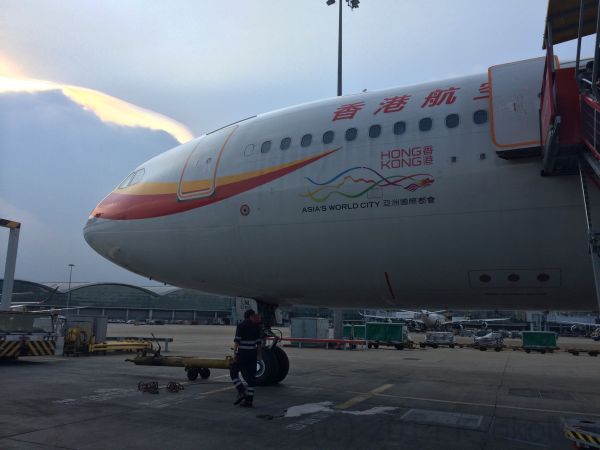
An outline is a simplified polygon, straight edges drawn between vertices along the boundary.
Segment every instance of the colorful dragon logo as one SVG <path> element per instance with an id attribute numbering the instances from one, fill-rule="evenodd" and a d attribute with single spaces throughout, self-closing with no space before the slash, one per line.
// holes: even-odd
<path id="1" fill-rule="evenodd" d="M 304 177 L 314 186 L 318 186 L 317 188 L 301 195 L 319 203 L 327 201 L 330 197 L 336 194 L 348 198 L 357 198 L 376 188 L 399 187 L 412 192 L 430 185 L 434 182 L 432 175 L 424 173 L 415 174 L 403 176 L 403 175 L 384 176 L 372 168 L 361 166 L 357 166 L 345 170 L 326 181 L 322 182 L 318 182 L 308 177 Z"/>

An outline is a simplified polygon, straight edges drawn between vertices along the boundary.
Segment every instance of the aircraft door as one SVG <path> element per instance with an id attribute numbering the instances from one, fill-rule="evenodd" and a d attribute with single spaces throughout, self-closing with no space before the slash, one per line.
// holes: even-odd
<path id="1" fill-rule="evenodd" d="M 208 197 L 214 194 L 217 189 L 217 179 L 219 164 L 223 155 L 226 146 L 238 126 L 234 126 L 225 128 L 203 136 L 194 147 L 188 157 L 183 167 L 179 182 L 177 195 L 179 200 L 190 200 Z"/>

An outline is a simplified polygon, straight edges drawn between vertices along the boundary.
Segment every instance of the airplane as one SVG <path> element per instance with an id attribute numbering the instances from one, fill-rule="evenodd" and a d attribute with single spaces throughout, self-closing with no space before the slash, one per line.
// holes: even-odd
<path id="1" fill-rule="evenodd" d="M 9 308 L 12 311 L 27 311 L 30 306 L 35 305 L 39 305 L 44 304 L 50 300 L 58 290 L 58 286 L 51 291 L 45 299 L 39 301 L 31 302 L 21 302 L 17 304 L 11 304 Z M 31 295 L 33 292 L 20 292 L 18 293 L 12 293 L 12 296 Z M 38 311 L 41 312 L 48 312 L 46 311 Z"/>
<path id="2" fill-rule="evenodd" d="M 351 308 L 413 308 L 425 305 L 432 308 L 514 310 L 591 310 L 597 307 L 586 230 L 586 218 L 580 180 L 577 176 L 541 176 L 540 93 L 545 57 L 492 66 L 486 73 L 325 99 L 254 116 L 216 129 L 140 164 L 93 209 L 84 228 L 84 238 L 97 253 L 127 270 L 163 283 L 229 296 L 255 299 L 267 329 L 273 321 L 275 307 L 295 304 Z M 263 352 L 264 366 L 258 374 L 259 383 L 273 377 L 264 375 L 283 351 Z M 600 191 L 590 182 L 588 197 L 591 210 L 600 210 Z"/>
<path id="3" fill-rule="evenodd" d="M 592 323 L 588 322 L 572 321 L 567 321 L 553 320 L 547 322 L 562 325 L 569 325 L 572 333 L 580 332 L 583 330 L 589 331 L 589 333 L 586 332 L 592 339 L 596 341 L 600 340 L 600 322 Z"/>
<path id="4" fill-rule="evenodd" d="M 461 328 L 465 325 L 472 325 L 481 327 L 487 329 L 489 322 L 507 321 L 511 317 L 484 319 L 472 319 L 468 317 L 454 317 L 445 315 L 446 310 L 436 311 L 432 312 L 424 309 L 418 312 L 414 311 L 403 311 L 385 314 L 366 314 L 361 313 L 362 317 L 384 320 L 400 320 L 410 324 L 414 327 L 422 331 L 456 327 Z"/>

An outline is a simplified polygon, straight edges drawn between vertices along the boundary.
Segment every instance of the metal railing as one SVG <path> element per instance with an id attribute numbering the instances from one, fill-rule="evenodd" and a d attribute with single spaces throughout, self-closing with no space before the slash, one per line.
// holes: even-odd
<path id="1" fill-rule="evenodd" d="M 582 136 L 585 143 L 597 159 L 600 159 L 600 153 L 597 148 L 600 144 L 600 104 L 587 96 L 582 96 L 581 99 L 582 127 Z"/>

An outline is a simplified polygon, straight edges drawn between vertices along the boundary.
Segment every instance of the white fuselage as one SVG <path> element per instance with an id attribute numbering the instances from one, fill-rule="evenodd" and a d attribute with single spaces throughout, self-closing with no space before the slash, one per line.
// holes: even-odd
<path id="1" fill-rule="evenodd" d="M 489 99 L 480 91 L 488 76 L 483 75 L 334 98 L 260 115 L 191 141 L 139 165 L 138 181 L 111 192 L 95 209 L 85 229 L 85 238 L 97 252 L 119 265 L 144 276 L 178 286 L 227 295 L 255 298 L 269 303 L 318 305 L 342 307 L 525 309 L 593 309 L 595 301 L 580 182 L 577 176 L 540 177 L 541 158 L 507 160 L 497 157 L 490 133 L 490 118 L 484 123 L 474 123 L 475 111 L 490 111 Z M 434 90 L 455 87 L 454 101 L 428 106 L 424 101 Z M 381 106 L 388 98 L 410 96 L 400 111 Z M 432 118 L 431 130 L 419 130 L 422 118 Z M 379 137 L 368 136 L 371 125 L 381 125 Z M 323 144 L 323 134 L 333 130 L 334 140 Z M 305 134 L 312 134 L 311 145 L 300 145 Z M 356 139 L 346 140 L 346 132 L 355 127 Z M 281 151 L 282 140 L 290 137 L 290 147 Z M 591 202 L 598 204 L 595 192 Z"/>

